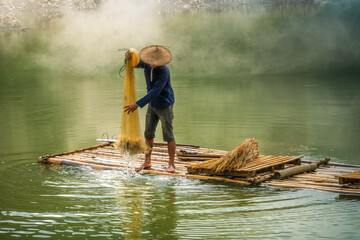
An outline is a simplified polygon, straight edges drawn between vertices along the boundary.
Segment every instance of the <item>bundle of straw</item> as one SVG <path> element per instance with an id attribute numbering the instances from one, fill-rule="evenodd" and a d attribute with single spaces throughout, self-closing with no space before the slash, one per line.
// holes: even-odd
<path id="1" fill-rule="evenodd" d="M 194 172 L 197 168 L 200 169 L 205 169 L 210 170 L 216 173 L 223 173 L 229 171 L 235 171 L 245 166 L 249 162 L 257 158 L 259 154 L 258 146 L 258 142 L 253 138 L 247 139 L 241 144 L 233 150 L 227 154 L 220 158 L 192 164 L 189 166 L 188 171 Z"/>

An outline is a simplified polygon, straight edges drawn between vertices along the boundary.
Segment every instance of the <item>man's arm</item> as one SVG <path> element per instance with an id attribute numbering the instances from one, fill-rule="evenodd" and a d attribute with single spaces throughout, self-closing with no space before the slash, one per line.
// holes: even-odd
<path id="1" fill-rule="evenodd" d="M 140 59 L 140 60 L 138 64 L 135 68 L 141 68 L 150 67 L 149 64 L 148 64 L 144 62 Z"/>
<path id="2" fill-rule="evenodd" d="M 142 108 L 152 100 L 158 96 L 166 84 L 169 76 L 169 72 L 167 71 L 162 71 L 159 76 L 153 87 L 151 89 L 145 96 L 136 102 L 136 104 Z"/>
<path id="3" fill-rule="evenodd" d="M 169 72 L 164 71 L 159 75 L 158 79 L 151 90 L 142 98 L 135 103 L 124 107 L 124 112 L 128 113 L 128 114 L 135 111 L 139 106 L 142 108 L 152 100 L 158 96 L 164 87 L 167 81 L 167 77 L 169 74 Z"/>

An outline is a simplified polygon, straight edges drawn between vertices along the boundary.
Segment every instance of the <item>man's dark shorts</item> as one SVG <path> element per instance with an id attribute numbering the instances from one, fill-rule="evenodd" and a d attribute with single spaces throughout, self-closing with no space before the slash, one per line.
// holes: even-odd
<path id="1" fill-rule="evenodd" d="M 152 107 L 149 103 L 146 115 L 145 131 L 145 135 L 144 133 L 146 139 L 151 139 L 155 138 L 155 133 L 158 122 L 161 121 L 162 130 L 163 136 L 163 140 L 167 142 L 171 142 L 171 141 L 175 140 L 173 132 L 173 128 L 172 124 L 174 116 L 173 113 L 173 105 L 163 108 L 156 108 Z"/>

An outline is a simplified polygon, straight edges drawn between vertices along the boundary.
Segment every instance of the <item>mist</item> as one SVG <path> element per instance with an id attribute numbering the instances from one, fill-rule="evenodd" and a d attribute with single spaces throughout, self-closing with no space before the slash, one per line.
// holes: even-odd
<path id="1" fill-rule="evenodd" d="M 13 55 L 21 44 L 39 65 L 55 72 L 71 72 L 81 74 L 114 74 L 123 62 L 123 52 L 117 50 L 132 47 L 140 50 L 147 45 L 154 44 L 164 45 L 172 51 L 174 56 L 169 66 L 175 74 L 182 75 L 200 74 L 204 75 L 245 74 L 282 74 L 332 72 L 358 72 L 360 61 L 360 0 L 347 0 L 319 1 L 296 4 L 280 4 L 269 2 L 250 1 L 248 5 L 239 5 L 233 8 L 205 9 L 188 9 L 180 6 L 176 9 L 166 11 L 158 1 L 152 0 L 122 1 L 108 0 L 103 2 L 97 8 L 89 11 L 80 11 L 73 8 L 63 7 L 57 17 L 44 18 L 38 17 L 28 23 L 32 25 L 24 34 L 28 36 L 34 33 L 31 40 L 21 42 L 4 40 L 7 46 L 2 47 L 2 51 Z M 32 47 L 24 47 L 30 42 Z"/>
<path id="2" fill-rule="evenodd" d="M 181 42 L 181 49 L 176 49 L 177 57 L 181 59 L 181 63 L 177 67 L 191 71 L 202 71 L 208 74 L 224 73 L 231 74 L 245 73 L 266 74 L 310 73 L 327 72 L 358 72 L 360 63 L 360 0 L 331 1 L 318 4 L 281 6 L 277 8 L 267 9 L 263 4 L 253 8 L 246 8 L 213 13 L 198 13 L 182 16 L 170 23 L 169 29 L 180 29 L 176 31 L 172 31 L 168 36 L 171 42 L 170 46 L 175 46 Z M 189 22 L 185 27 L 180 24 L 185 21 Z"/>
<path id="3" fill-rule="evenodd" d="M 64 9 L 56 31 L 48 38 L 48 51 L 43 54 L 38 56 L 38 61 L 43 65 L 52 68 L 60 68 L 85 73 L 89 73 L 98 72 L 113 67 L 118 66 L 123 58 L 124 53 L 117 50 L 132 47 L 139 49 L 148 44 L 156 43 L 161 33 L 159 21 L 159 17 L 156 10 L 157 5 L 152 1 L 145 0 L 135 1 L 123 1 L 109 0 L 100 5 L 98 9 L 91 11 L 79 11 L 68 9 Z"/>

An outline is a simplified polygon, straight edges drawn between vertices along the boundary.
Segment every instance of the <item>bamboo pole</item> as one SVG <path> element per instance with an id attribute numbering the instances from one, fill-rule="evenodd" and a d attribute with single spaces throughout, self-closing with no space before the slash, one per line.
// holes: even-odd
<path id="1" fill-rule="evenodd" d="M 182 147 L 195 148 L 199 148 L 201 147 L 197 145 L 181 144 L 176 144 L 177 147 Z M 154 146 L 167 146 L 167 143 L 154 143 Z"/>
<path id="2" fill-rule="evenodd" d="M 254 184 L 258 184 L 264 182 L 264 181 L 268 181 L 274 178 L 274 173 L 272 173 L 264 175 L 251 178 L 248 178 L 248 181 Z"/>
<path id="3" fill-rule="evenodd" d="M 178 156 L 178 158 L 184 161 L 205 161 L 215 159 L 217 158 L 202 157 L 190 157 Z"/>
<path id="4" fill-rule="evenodd" d="M 312 164 L 309 164 L 293 167 L 288 168 L 283 170 L 277 171 L 276 171 L 274 176 L 276 180 L 277 179 L 282 179 L 286 177 L 292 176 L 296 174 L 307 172 L 309 172 L 314 170 L 319 166 L 315 163 L 310 163 Z"/>
<path id="5" fill-rule="evenodd" d="M 267 185 L 285 188 L 298 188 L 311 189 L 325 191 L 340 193 L 347 194 L 353 194 L 360 195 L 360 191 L 356 189 L 346 189 L 339 187 L 338 188 L 330 187 L 319 186 L 306 184 L 298 184 L 282 182 L 271 182 Z M 358 191 L 353 191 L 356 190 Z"/>
<path id="6" fill-rule="evenodd" d="M 102 170 L 116 170 L 120 169 L 118 167 L 102 165 L 94 164 L 83 162 L 75 161 L 66 159 L 54 158 L 48 158 L 47 163 L 55 164 L 59 165 L 72 166 L 80 167 L 78 166 L 88 166 L 95 169 Z"/>
<path id="7" fill-rule="evenodd" d="M 298 179 L 311 180 L 315 182 L 326 182 L 337 183 L 339 182 L 338 179 L 334 178 L 320 176 L 316 176 L 309 174 L 300 174 L 293 176 L 293 178 Z"/>
<path id="8" fill-rule="evenodd" d="M 360 184 L 356 184 L 346 183 L 347 184 L 343 184 L 341 185 L 345 188 L 357 189 L 360 189 Z"/>
<path id="9" fill-rule="evenodd" d="M 347 167 L 356 168 L 360 168 L 360 165 L 347 164 L 334 162 L 331 162 L 326 165 L 332 166 Z M 302 162 L 307 163 L 312 163 L 315 161 L 306 160 L 302 160 Z"/>
<path id="10" fill-rule="evenodd" d="M 315 162 L 309 164 L 292 167 L 288 168 L 283 170 L 275 171 L 275 176 L 274 174 L 275 179 L 281 179 L 298 174 L 306 172 L 314 171 L 317 168 L 322 164 L 323 164 L 327 163 L 330 159 L 329 158 L 325 158 L 325 159 Z"/>
<path id="11" fill-rule="evenodd" d="M 180 157 L 192 157 L 196 158 L 197 157 L 202 158 L 200 157 L 213 158 L 219 158 L 223 156 L 223 155 L 216 154 L 204 153 L 185 153 L 181 152 L 181 149 L 179 153 L 176 154 Z"/>
<path id="12" fill-rule="evenodd" d="M 38 162 L 48 163 L 47 162 L 47 160 L 48 158 L 58 156 L 71 154 L 79 152 L 82 152 L 86 150 L 90 150 L 106 146 L 110 145 L 112 143 L 105 143 L 103 144 L 102 144 L 94 146 L 78 149 L 73 151 L 65 152 L 54 154 L 41 156 L 38 158 Z"/>
<path id="13" fill-rule="evenodd" d="M 60 156 L 62 157 L 50 158 L 48 159 L 48 163 L 57 164 L 57 165 L 76 166 L 88 166 L 96 169 L 105 170 L 121 170 L 123 171 L 129 168 L 129 167 L 130 166 L 125 163 L 120 163 L 116 164 L 109 162 L 100 162 L 94 161 L 75 158 L 67 158 L 64 156 Z M 153 171 L 165 171 L 165 169 L 163 169 L 159 168 L 158 164 L 154 164 L 151 169 Z M 177 173 L 186 174 L 186 173 L 185 169 L 181 169 L 177 168 L 176 171 Z"/>

